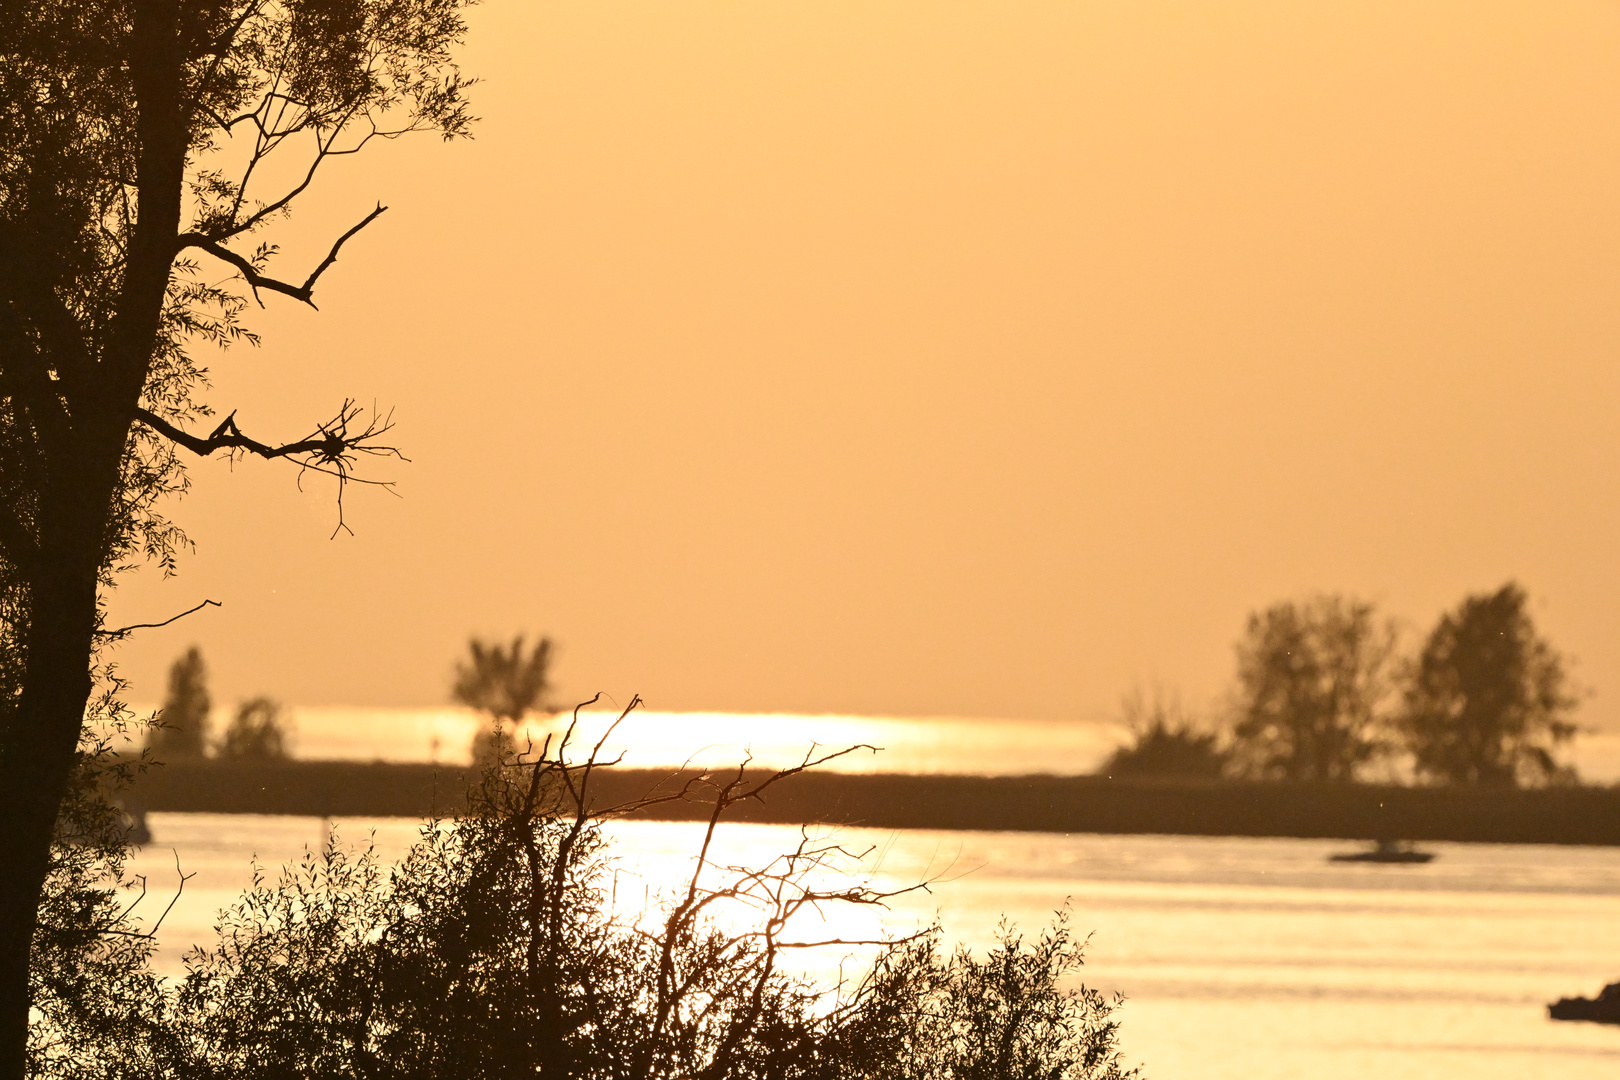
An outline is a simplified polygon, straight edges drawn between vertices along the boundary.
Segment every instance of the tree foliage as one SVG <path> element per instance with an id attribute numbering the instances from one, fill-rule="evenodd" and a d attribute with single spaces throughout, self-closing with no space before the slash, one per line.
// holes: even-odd
<path id="1" fill-rule="evenodd" d="M 555 707 L 547 703 L 546 694 L 552 687 L 549 677 L 552 648 L 550 639 L 542 636 L 526 654 L 523 634 L 518 634 L 509 646 L 472 637 L 469 642 L 467 657 L 457 664 L 451 695 L 456 702 L 488 714 L 492 725 L 475 735 L 472 751 L 473 761 L 481 763 L 497 760 L 508 745 L 515 727 L 533 711 L 556 712 Z"/>
<path id="2" fill-rule="evenodd" d="M 1566 673 L 1563 658 L 1536 630 L 1527 609 L 1527 593 L 1511 581 L 1494 592 L 1467 596 L 1454 611 L 1444 614 L 1428 638 L 1410 675 L 1398 724 L 1420 775 L 1449 784 L 1507 786 L 1574 778 L 1573 771 L 1553 757 L 1558 746 L 1572 738 L 1578 728 L 1568 719 L 1578 702 Z"/>
<path id="3" fill-rule="evenodd" d="M 311 305 L 316 285 L 350 239 L 384 209 L 367 211 L 315 264 L 286 275 L 271 230 L 311 188 L 324 162 L 413 130 L 463 135 L 470 119 L 453 53 L 464 31 L 459 0 L 38 0 L 0 5 L 0 668 L 0 941 L 0 1078 L 20 1075 L 29 1013 L 28 958 L 55 820 L 76 763 L 96 651 L 118 636 L 102 623 L 105 594 L 123 568 L 149 561 L 171 571 L 186 540 L 163 515 L 163 500 L 187 485 L 178 450 L 283 458 L 339 480 L 339 502 L 361 454 L 386 454 L 387 417 L 364 417 L 349 401 L 302 439 L 277 444 L 248 435 L 231 412 L 212 429 L 192 430 L 209 412 L 199 348 L 256 341 L 242 317 L 250 304 L 274 293 Z"/>
<path id="4" fill-rule="evenodd" d="M 469 641 L 469 656 L 457 665 L 452 697 L 460 703 L 479 710 L 508 723 L 516 724 L 534 710 L 555 711 L 543 705 L 544 696 L 551 687 L 548 676 L 552 644 L 543 636 L 525 656 L 524 635 L 517 635 L 509 647 L 497 642 L 487 643 L 476 637 Z"/>
<path id="5" fill-rule="evenodd" d="M 880 905 L 891 896 L 858 876 L 859 853 L 808 834 L 768 866 L 730 867 L 716 863 L 712 846 L 725 811 L 816 763 L 757 779 L 736 770 L 616 807 L 593 804 L 596 750 L 578 765 L 565 759 L 572 726 L 533 757 L 491 766 L 463 816 L 425 824 L 418 841 L 397 866 L 384 866 L 369 847 L 346 848 L 335 839 L 276 876 L 264 875 L 221 916 L 217 939 L 187 956 L 187 975 L 177 988 L 151 984 L 119 1006 L 97 1061 L 121 1056 L 124 1076 L 220 1078 L 360 1077 L 462 1080 L 519 1075 L 584 1078 L 833 1080 L 837 1078 L 1112 1080 L 1123 1077 L 1114 1002 L 1071 982 L 1082 955 L 1064 920 L 1030 945 L 1008 928 L 986 958 L 939 953 L 936 930 L 892 941 L 835 943 L 878 950 L 865 978 L 820 988 L 784 969 L 784 956 L 814 943 L 801 916 L 835 904 Z M 712 807 L 689 877 L 650 907 L 624 906 L 604 822 L 664 799 L 701 799 Z M 93 1061 L 78 1073 L 70 1056 L 56 1055 L 53 1076 L 99 1076 Z M 40 1045 L 58 1039 L 55 1012 L 37 1034 Z"/>
<path id="6" fill-rule="evenodd" d="M 1336 596 L 1320 596 L 1304 602 L 1283 602 L 1250 616 L 1238 649 L 1238 689 L 1234 706 L 1233 747 L 1237 765 L 1253 777 L 1297 781 L 1351 781 L 1365 765 L 1387 751 L 1384 735 L 1386 701 L 1393 689 L 1391 660 L 1397 643 L 1394 624 L 1377 616 L 1371 604 Z"/>

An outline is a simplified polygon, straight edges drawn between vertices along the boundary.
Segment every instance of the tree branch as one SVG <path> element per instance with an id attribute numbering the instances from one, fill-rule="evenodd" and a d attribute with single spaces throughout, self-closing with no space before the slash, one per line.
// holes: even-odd
<path id="1" fill-rule="evenodd" d="M 206 599 L 187 610 L 160 622 L 150 623 L 133 624 L 110 631 L 98 631 L 100 635 L 113 640 L 120 639 L 135 630 L 145 628 L 160 628 L 171 624 L 208 606 L 223 607 L 222 602 Z"/>
<path id="2" fill-rule="evenodd" d="M 398 454 L 394 448 L 368 444 L 370 440 L 390 429 L 392 425 L 386 419 L 375 419 L 357 435 L 348 433 L 348 423 L 361 411 L 351 402 L 346 402 L 333 421 L 321 425 L 309 436 L 297 441 L 273 446 L 248 436 L 238 428 L 233 410 L 205 439 L 187 432 L 149 410 L 139 407 L 135 409 L 135 417 L 150 428 L 200 456 L 210 456 L 215 450 L 246 451 L 267 459 L 311 455 L 311 464 L 332 463 L 348 459 L 353 452 Z"/>
<path id="3" fill-rule="evenodd" d="M 338 481 L 339 521 L 334 533 L 347 529 L 343 519 L 343 494 L 348 483 L 355 482 L 392 489 L 393 483 L 354 476 L 352 471 L 358 454 L 394 457 L 408 461 L 396 448 L 376 441 L 393 427 L 391 417 L 373 413 L 371 418 L 360 430 L 350 430 L 362 411 L 352 400 L 346 400 L 334 418 L 320 425 L 304 439 L 274 447 L 246 435 L 237 427 L 234 410 L 205 438 L 187 432 L 152 411 L 139 407 L 134 408 L 133 417 L 155 432 L 201 456 L 207 456 L 220 449 L 230 454 L 245 452 L 267 459 L 287 458 L 296 462 L 302 470 L 310 470 L 335 477 Z"/>
<path id="4" fill-rule="evenodd" d="M 301 285 L 294 285 L 260 273 L 252 261 L 202 233 L 192 232 L 178 235 L 176 253 L 194 246 L 235 267 L 253 291 L 255 300 L 263 307 L 263 303 L 258 294 L 260 288 L 282 293 L 316 308 L 312 300 L 312 291 L 318 279 L 337 259 L 342 246 L 388 208 L 379 203 L 371 213 L 337 239 L 326 256 Z"/>

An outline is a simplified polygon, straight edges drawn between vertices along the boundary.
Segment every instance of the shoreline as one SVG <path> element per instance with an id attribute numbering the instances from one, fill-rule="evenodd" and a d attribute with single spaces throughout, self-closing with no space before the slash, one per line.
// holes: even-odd
<path id="1" fill-rule="evenodd" d="M 764 802 L 739 803 L 726 820 L 778 824 L 822 823 L 880 828 L 1236 836 L 1620 846 L 1620 786 L 1482 790 L 1380 785 L 1331 785 L 1045 775 L 1006 777 L 808 772 L 773 786 Z M 459 811 L 478 771 L 463 766 L 293 760 L 277 762 L 200 762 L 167 764 L 141 775 L 123 799 L 130 808 L 148 811 L 424 818 Z M 592 804 L 601 807 L 620 804 L 659 790 L 671 792 L 700 772 L 599 767 L 591 777 Z M 632 815 L 649 821 L 706 819 L 711 804 L 699 800 L 665 802 Z"/>

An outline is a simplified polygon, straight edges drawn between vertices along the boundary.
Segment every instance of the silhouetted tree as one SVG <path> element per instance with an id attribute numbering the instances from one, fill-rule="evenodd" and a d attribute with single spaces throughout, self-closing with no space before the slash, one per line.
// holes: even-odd
<path id="1" fill-rule="evenodd" d="M 1397 637 L 1393 622 L 1378 618 L 1371 604 L 1335 596 L 1320 596 L 1305 602 L 1283 602 L 1249 617 L 1244 636 L 1237 645 L 1238 681 L 1232 733 L 1235 763 L 1251 776 L 1298 781 L 1353 781 L 1359 768 L 1388 750 L 1382 734 L 1385 701 L 1392 689 L 1390 665 Z"/>
<path id="2" fill-rule="evenodd" d="M 284 458 L 347 481 L 359 453 L 381 453 L 386 420 L 364 421 L 350 402 L 306 438 L 278 445 L 248 436 L 232 414 L 199 434 L 190 429 L 209 412 L 193 395 L 204 385 L 192 347 L 254 339 L 238 318 L 249 298 L 276 292 L 305 304 L 346 241 L 383 211 L 380 206 L 342 236 L 307 274 L 284 278 L 271 273 L 277 250 L 261 231 L 284 216 L 331 156 L 357 151 L 372 139 L 418 129 L 461 134 L 469 120 L 451 50 L 463 34 L 460 0 L 33 0 L 0 8 L 0 609 L 0 823 L 0 1080 L 21 1075 L 29 1011 L 28 956 L 57 813 L 75 765 L 97 647 L 117 636 L 101 624 L 103 594 L 121 569 L 147 558 L 171 568 L 183 540 L 158 511 L 161 498 L 185 485 L 177 450 Z"/>
<path id="3" fill-rule="evenodd" d="M 468 657 L 457 665 L 451 696 L 456 702 L 481 711 L 491 718 L 491 725 L 475 735 L 472 753 L 474 762 L 482 763 L 499 756 L 517 726 L 532 712 L 556 712 L 555 708 L 545 703 L 545 694 L 551 687 L 548 676 L 552 645 L 548 638 L 542 637 L 525 656 L 523 635 L 516 636 L 509 647 L 496 642 L 487 643 L 476 637 L 470 639 Z"/>
<path id="4" fill-rule="evenodd" d="M 223 733 L 217 749 L 218 756 L 225 759 L 246 760 L 281 760 L 288 757 L 288 727 L 281 704 L 270 697 L 259 696 L 240 704 L 231 723 Z"/>
<path id="5" fill-rule="evenodd" d="M 1430 635 L 1410 675 L 1398 725 L 1420 775 L 1449 784 L 1503 786 L 1574 778 L 1573 770 L 1556 762 L 1553 751 L 1578 731 L 1568 718 L 1579 701 L 1569 686 L 1562 657 L 1533 627 L 1524 590 L 1512 581 L 1495 592 L 1467 596 L 1455 611 L 1444 614 Z"/>
<path id="6" fill-rule="evenodd" d="M 1226 772 L 1230 755 L 1217 733 L 1203 729 L 1185 713 L 1178 699 L 1156 689 L 1150 697 L 1138 688 L 1123 700 L 1123 717 L 1132 733 L 1132 742 L 1115 750 L 1098 771 L 1107 776 L 1169 776 L 1219 778 Z"/>
<path id="7" fill-rule="evenodd" d="M 382 867 L 368 848 L 350 852 L 333 841 L 272 881 L 264 879 L 222 915 L 215 945 L 195 953 L 175 1001 L 175 1074 L 236 1080 L 361 1076 L 469 1079 L 521 1076 L 679 1080 L 877 1080 L 897 1077 L 1023 1080 L 1118 1080 L 1123 1077 L 1113 1001 L 1072 981 L 1082 957 L 1061 913 L 1056 927 L 1029 944 L 1006 926 L 986 959 L 939 955 L 936 930 L 895 941 L 837 941 L 879 949 L 869 975 L 827 990 L 783 972 L 783 957 L 814 942 L 815 913 L 836 905 L 876 905 L 893 896 L 843 875 L 853 853 L 808 836 L 765 867 L 717 866 L 712 845 L 723 815 L 814 763 L 760 777 L 737 770 L 619 806 L 592 807 L 592 776 L 607 763 L 566 761 L 571 726 L 532 759 L 489 766 L 465 817 L 430 824 L 396 870 Z M 615 905 L 615 872 L 601 823 L 663 798 L 706 801 L 711 809 L 690 875 L 650 910 L 625 910 Z"/>
<path id="8" fill-rule="evenodd" d="M 150 731 L 148 746 L 161 761 L 203 757 L 207 751 L 209 718 L 211 701 L 207 686 L 207 670 L 200 651 L 195 645 L 171 665 L 167 694 L 160 713 L 160 724 Z"/>

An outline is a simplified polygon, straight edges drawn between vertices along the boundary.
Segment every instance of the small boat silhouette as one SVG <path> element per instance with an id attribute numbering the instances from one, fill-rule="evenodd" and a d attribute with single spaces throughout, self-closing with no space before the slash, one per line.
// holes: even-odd
<path id="1" fill-rule="evenodd" d="M 1562 998 L 1548 1006 L 1549 1019 L 1571 1021 L 1586 1021 L 1599 1023 L 1620 1024 L 1620 982 L 1607 984 L 1595 999 L 1579 998 Z"/>
<path id="2" fill-rule="evenodd" d="M 1362 862 L 1408 864 L 1417 864 L 1428 863 L 1435 857 L 1433 853 L 1415 850 L 1410 844 L 1381 838 L 1372 849 L 1351 853 L 1336 853 L 1329 856 L 1329 861 L 1338 862 Z"/>

